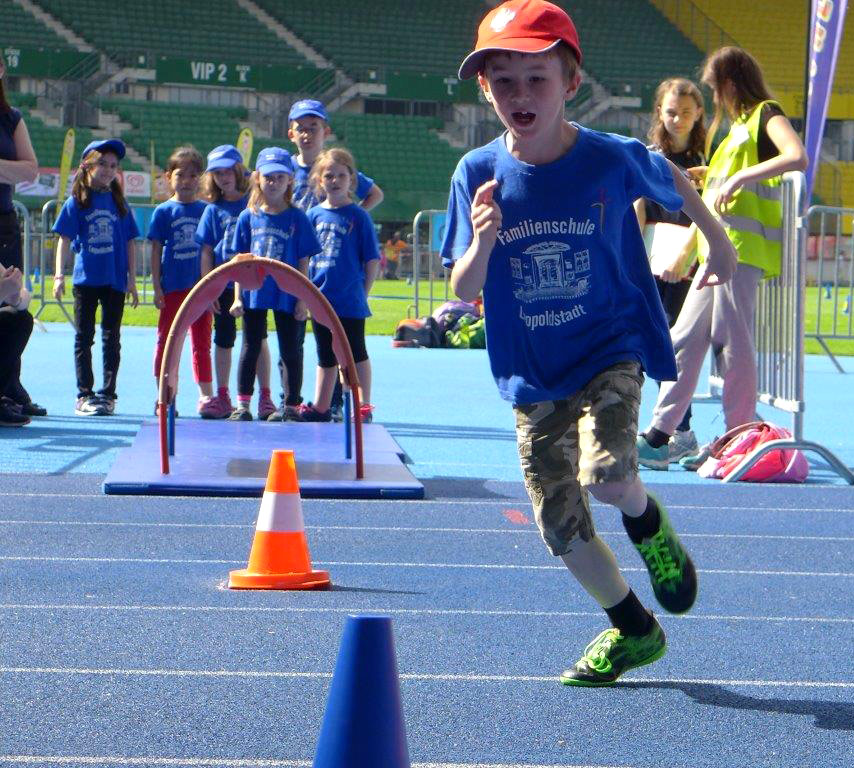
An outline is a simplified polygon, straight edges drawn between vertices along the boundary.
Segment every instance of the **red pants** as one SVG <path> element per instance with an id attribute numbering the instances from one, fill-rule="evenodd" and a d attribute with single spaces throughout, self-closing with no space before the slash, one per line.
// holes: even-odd
<path id="1" fill-rule="evenodd" d="M 210 312 L 205 312 L 192 324 L 190 329 L 192 356 L 192 364 L 195 383 L 212 382 L 211 347 L 211 332 L 212 316 Z M 164 294 L 164 306 L 160 311 L 157 332 L 157 338 L 154 357 L 154 376 L 159 379 L 161 364 L 167 336 L 173 321 L 183 301 L 189 293 L 189 290 L 170 292 Z"/>

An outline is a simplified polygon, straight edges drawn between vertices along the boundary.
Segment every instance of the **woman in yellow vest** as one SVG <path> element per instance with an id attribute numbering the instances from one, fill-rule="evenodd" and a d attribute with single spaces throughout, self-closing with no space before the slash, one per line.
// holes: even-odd
<path id="1" fill-rule="evenodd" d="M 650 428 L 638 438 L 639 464 L 656 469 L 668 469 L 669 460 L 668 441 L 690 404 L 709 345 L 714 349 L 718 370 L 723 379 L 722 402 L 727 430 L 754 419 L 757 389 L 756 357 L 753 333 L 758 280 L 781 274 L 782 212 L 780 194 L 780 174 L 790 170 L 806 170 L 807 155 L 803 145 L 779 105 L 772 99 L 757 61 L 741 48 L 725 47 L 711 54 L 705 62 L 701 81 L 712 89 L 716 113 L 707 138 L 707 151 L 725 112 L 731 129 L 713 155 L 707 169 L 695 169 L 705 176 L 703 201 L 716 213 L 738 253 L 739 263 L 733 278 L 723 285 L 691 290 L 671 332 L 677 363 L 677 381 L 662 383 Z M 696 257 L 703 261 L 708 250 L 704 237 L 696 237 L 677 257 L 670 272 L 676 277 L 688 271 Z"/>

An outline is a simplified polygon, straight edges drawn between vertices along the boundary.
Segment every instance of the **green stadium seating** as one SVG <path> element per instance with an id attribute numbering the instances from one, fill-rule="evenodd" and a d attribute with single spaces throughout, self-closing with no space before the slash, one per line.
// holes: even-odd
<path id="1" fill-rule="evenodd" d="M 488 8 L 482 0 L 433 0 L 428 3 L 404 3 L 399 0 L 326 0 L 321 4 L 306 3 L 301 0 L 256 0 L 260 6 L 328 59 L 349 72 L 367 77 L 368 70 L 406 70 L 446 76 L 455 75 L 462 59 L 471 48 L 479 20 Z"/>
<path id="2" fill-rule="evenodd" d="M 150 153 L 150 140 L 155 141 L 155 162 L 161 168 L 165 167 L 168 157 L 176 146 L 192 144 L 204 155 L 214 147 L 225 143 L 234 144 L 241 129 L 239 121 L 247 117 L 245 108 L 237 107 L 224 108 L 194 105 L 112 100 L 101 103 L 102 109 L 117 114 L 123 122 L 130 123 L 134 128 L 123 133 L 121 138 L 143 156 L 148 157 Z"/>
<path id="3" fill-rule="evenodd" d="M 0 26 L 0 48 L 10 47 L 59 49 L 64 50 L 73 48 L 65 40 L 12 0 L 0 0 L 0 18 L 3 22 Z"/>
<path id="4" fill-rule="evenodd" d="M 271 31 L 232 0 L 207 0 L 203 3 L 184 3 L 171 0 L 149 0 L 137 3 L 117 3 L 112 0 L 40 0 L 40 5 L 70 28 L 115 59 L 128 66 L 153 66 L 157 56 L 177 56 L 183 58 L 235 62 L 299 65 L 309 63 L 299 53 L 289 47 Z"/>

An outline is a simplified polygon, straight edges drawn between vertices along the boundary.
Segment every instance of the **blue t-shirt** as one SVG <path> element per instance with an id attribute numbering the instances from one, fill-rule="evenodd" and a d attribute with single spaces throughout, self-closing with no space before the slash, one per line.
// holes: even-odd
<path id="1" fill-rule="evenodd" d="M 161 287 L 164 293 L 188 290 L 200 280 L 201 272 L 200 247 L 195 238 L 199 222 L 207 204 L 202 201 L 183 203 L 169 199 L 154 209 L 149 227 L 147 239 L 161 242 L 163 246 L 161 257 Z"/>
<path id="2" fill-rule="evenodd" d="M 197 243 L 210 246 L 213 250 L 215 267 L 227 262 L 235 253 L 230 249 L 239 214 L 246 208 L 248 198 L 244 197 L 235 201 L 228 201 L 224 199 L 208 204 L 203 213 L 194 237 Z"/>
<path id="3" fill-rule="evenodd" d="M 632 205 L 637 198 L 647 197 L 674 211 L 683 205 L 664 157 L 649 152 L 639 141 L 578 127 L 578 138 L 571 150 L 551 164 L 531 165 L 516 160 L 507 150 L 504 136 L 463 156 L 453 176 L 442 253 L 446 267 L 464 255 L 473 238 L 470 211 L 475 189 L 493 177 L 500 183 L 493 195 L 502 212 L 502 224 L 489 263 L 483 292 L 487 345 L 492 372 L 502 397 L 517 405 L 560 399 L 578 391 L 598 373 L 617 362 L 636 361 L 656 380 L 674 380 L 677 372 L 669 332 Z"/>
<path id="4" fill-rule="evenodd" d="M 329 301 L 338 316 L 348 318 L 365 318 L 371 315 L 365 292 L 365 263 L 379 258 L 379 247 L 373 223 L 369 213 L 354 203 L 333 209 L 318 205 L 310 209 L 307 216 L 314 227 L 323 250 L 311 259 L 309 273 L 311 280 Z"/>
<path id="5" fill-rule="evenodd" d="M 119 216 L 111 191 L 92 192 L 89 208 L 82 208 L 74 197 L 67 197 L 52 228 L 53 232 L 69 238 L 75 257 L 73 272 L 73 285 L 110 286 L 123 293 L 127 290 L 128 276 L 128 241 L 138 238 L 140 234 L 134 217 L 129 211 L 123 216 Z"/>
<path id="6" fill-rule="evenodd" d="M 304 166 L 294 157 L 295 176 L 292 203 L 303 211 L 307 211 L 321 202 L 309 185 L 309 178 L 311 171 L 311 166 Z M 365 198 L 374 184 L 373 180 L 357 170 L 356 197 L 361 200 Z"/>
<path id="7" fill-rule="evenodd" d="M 0 111 L 0 159 L 14 161 L 18 159 L 14 141 L 14 134 L 21 119 L 21 112 L 13 107 L 6 111 Z M 14 185 L 6 183 L 0 183 L 0 213 L 8 213 L 13 211 L 12 196 Z"/>
<path id="8" fill-rule="evenodd" d="M 311 224 L 303 211 L 292 206 L 277 214 L 269 214 L 262 211 L 254 213 L 247 208 L 239 215 L 231 246 L 233 253 L 250 252 L 256 256 L 278 260 L 297 269 L 302 258 L 309 258 L 320 252 L 321 248 Z M 267 276 L 258 290 L 243 291 L 242 299 L 245 307 L 253 309 L 273 309 L 293 313 L 296 301 L 292 295 L 281 292 L 272 277 Z"/>

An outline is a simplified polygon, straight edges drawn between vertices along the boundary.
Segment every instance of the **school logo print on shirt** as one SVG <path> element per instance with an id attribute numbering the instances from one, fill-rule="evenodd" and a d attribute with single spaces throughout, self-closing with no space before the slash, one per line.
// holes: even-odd
<path id="1" fill-rule="evenodd" d="M 86 216 L 87 230 L 87 243 L 90 252 L 94 254 L 111 253 L 113 248 L 114 230 L 114 222 L 117 217 L 109 211 L 98 209 Z"/>
<path id="2" fill-rule="evenodd" d="M 510 258 L 511 273 L 514 281 L 514 296 L 520 301 L 525 303 L 563 298 L 576 299 L 588 293 L 590 289 L 590 255 L 587 249 L 576 251 L 568 244 L 556 241 L 543 241 L 527 248 L 519 256 Z"/>
<path id="3" fill-rule="evenodd" d="M 284 261 L 285 243 L 275 236 L 270 235 L 256 239 L 252 247 L 252 253 L 260 257 L 271 259 L 279 261 Z"/>
<path id="4" fill-rule="evenodd" d="M 175 260 L 185 260 L 194 258 L 198 252 L 198 245 L 195 240 L 195 234 L 197 226 L 197 220 L 187 217 L 182 217 L 173 222 L 172 228 L 173 250 Z"/>

